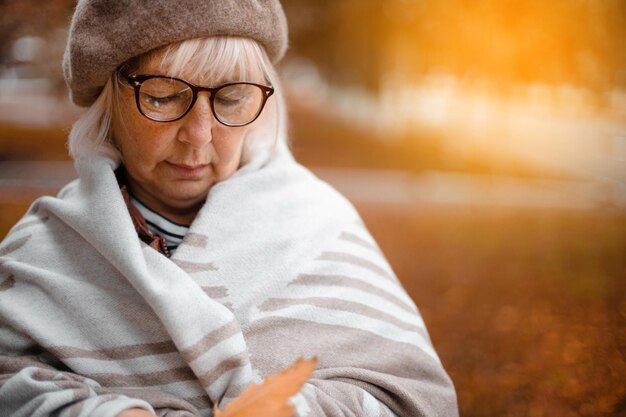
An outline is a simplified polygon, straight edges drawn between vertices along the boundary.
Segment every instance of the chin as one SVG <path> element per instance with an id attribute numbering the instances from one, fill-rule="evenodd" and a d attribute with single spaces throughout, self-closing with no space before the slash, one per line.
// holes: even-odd
<path id="1" fill-rule="evenodd" d="M 202 200 L 205 200 L 212 185 L 212 183 L 207 186 L 191 185 L 181 185 L 171 190 L 167 194 L 170 200 L 178 203 L 177 206 L 188 204 L 195 204 Z"/>

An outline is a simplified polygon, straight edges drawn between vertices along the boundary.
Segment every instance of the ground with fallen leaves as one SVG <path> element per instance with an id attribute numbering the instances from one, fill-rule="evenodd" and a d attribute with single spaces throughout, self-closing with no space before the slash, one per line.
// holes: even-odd
<path id="1" fill-rule="evenodd" d="M 362 215 L 424 317 L 435 345 L 457 388 L 462 417 L 507 416 L 626 416 L 626 256 L 626 214 L 607 212 L 546 211 L 475 208 L 416 208 L 396 210 L 370 206 L 361 208 Z"/>

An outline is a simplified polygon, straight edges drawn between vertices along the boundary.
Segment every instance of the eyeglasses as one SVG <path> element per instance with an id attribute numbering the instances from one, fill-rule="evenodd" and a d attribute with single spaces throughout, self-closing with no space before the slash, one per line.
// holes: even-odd
<path id="1" fill-rule="evenodd" d="M 130 75 L 121 70 L 119 72 L 134 89 L 136 102 L 139 112 L 148 119 L 158 122 L 173 122 L 181 119 L 190 111 L 197 100 L 199 92 L 206 91 L 210 93 L 209 99 L 211 106 L 212 112 L 217 121 L 226 126 L 233 127 L 245 126 L 255 121 L 261 113 L 268 99 L 274 92 L 273 87 L 247 82 L 238 82 L 228 83 L 215 87 L 202 87 L 178 78 L 160 75 Z"/>

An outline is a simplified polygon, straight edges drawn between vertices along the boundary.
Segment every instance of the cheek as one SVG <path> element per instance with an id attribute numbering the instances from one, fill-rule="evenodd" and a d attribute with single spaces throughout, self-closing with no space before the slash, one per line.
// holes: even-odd
<path id="1" fill-rule="evenodd" d="M 139 120 L 133 115 L 129 115 L 124 118 L 124 124 L 117 127 L 115 132 L 116 141 L 121 149 L 125 165 L 132 171 L 143 171 L 152 169 L 156 163 L 160 161 L 169 148 L 171 141 L 167 140 L 168 135 L 167 126 L 160 126 L 144 122 L 144 120 Z"/>
<path id="2" fill-rule="evenodd" d="M 214 139 L 213 144 L 219 160 L 219 168 L 223 171 L 230 171 L 234 172 L 239 166 L 241 158 L 245 133 L 245 129 L 240 132 L 238 131 L 233 132 L 234 134 L 223 136 L 219 139 Z"/>

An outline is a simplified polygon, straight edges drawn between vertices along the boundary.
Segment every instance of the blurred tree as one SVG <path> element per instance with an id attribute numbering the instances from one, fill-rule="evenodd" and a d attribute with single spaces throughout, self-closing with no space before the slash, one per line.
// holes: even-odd
<path id="1" fill-rule="evenodd" d="M 76 0 L 48 0 L 44 2 L 33 0 L 0 0 L 0 66 L 18 66 L 29 65 L 29 76 L 48 78 L 53 89 L 61 94 L 65 90 L 61 68 L 61 58 L 65 44 L 67 30 L 73 9 L 75 5 Z M 9 62 L 16 58 L 12 53 L 15 41 L 26 36 L 38 37 L 44 40 L 44 45 L 34 50 L 35 55 L 28 63 L 16 62 Z"/>
<path id="2" fill-rule="evenodd" d="M 443 67 L 460 76 L 469 75 L 511 82 L 571 83 L 601 90 L 617 85 L 626 86 L 626 0 L 555 0 L 548 2 L 541 0 L 354 0 L 333 1 L 325 0 L 282 0 L 291 25 L 292 53 L 306 56 L 316 62 L 327 79 L 342 84 L 358 83 L 376 89 L 375 78 L 387 71 L 397 71 L 413 75 L 423 73 L 437 67 Z"/>
<path id="3" fill-rule="evenodd" d="M 596 88 L 602 88 L 626 81 L 621 79 L 619 73 L 626 65 L 626 2 L 622 0 L 592 1 L 578 0 L 555 0 L 548 2 L 537 0 L 516 1 L 512 0 L 493 1 L 487 0 L 437 0 L 413 2 L 402 0 L 389 2 L 397 8 L 391 14 L 399 20 L 395 27 L 398 37 L 409 36 L 414 39 L 416 48 L 424 53 L 418 58 L 421 62 L 420 67 L 443 66 L 458 74 L 473 73 L 479 76 L 504 79 L 510 81 L 558 83 L 568 82 Z M 407 7 L 413 9 L 411 13 L 406 12 Z"/>
<path id="4" fill-rule="evenodd" d="M 289 18 L 291 51 L 293 55 L 304 56 L 315 62 L 326 79 L 334 84 L 347 85 L 361 85 L 373 90 L 378 89 L 382 73 L 385 69 L 385 63 L 381 62 L 384 48 L 388 42 L 382 20 L 380 18 L 383 8 L 383 1 L 361 0 L 344 0 L 340 1 L 320 0 L 316 1 L 304 0 L 283 0 L 282 3 Z"/>
<path id="5" fill-rule="evenodd" d="M 61 26 L 68 26 L 71 15 L 76 2 L 75 0 L 47 0 L 43 2 L 35 0 L 0 0 L 0 50 L 5 51 L 14 40 L 22 36 L 32 35 L 45 37 L 49 32 Z"/>

